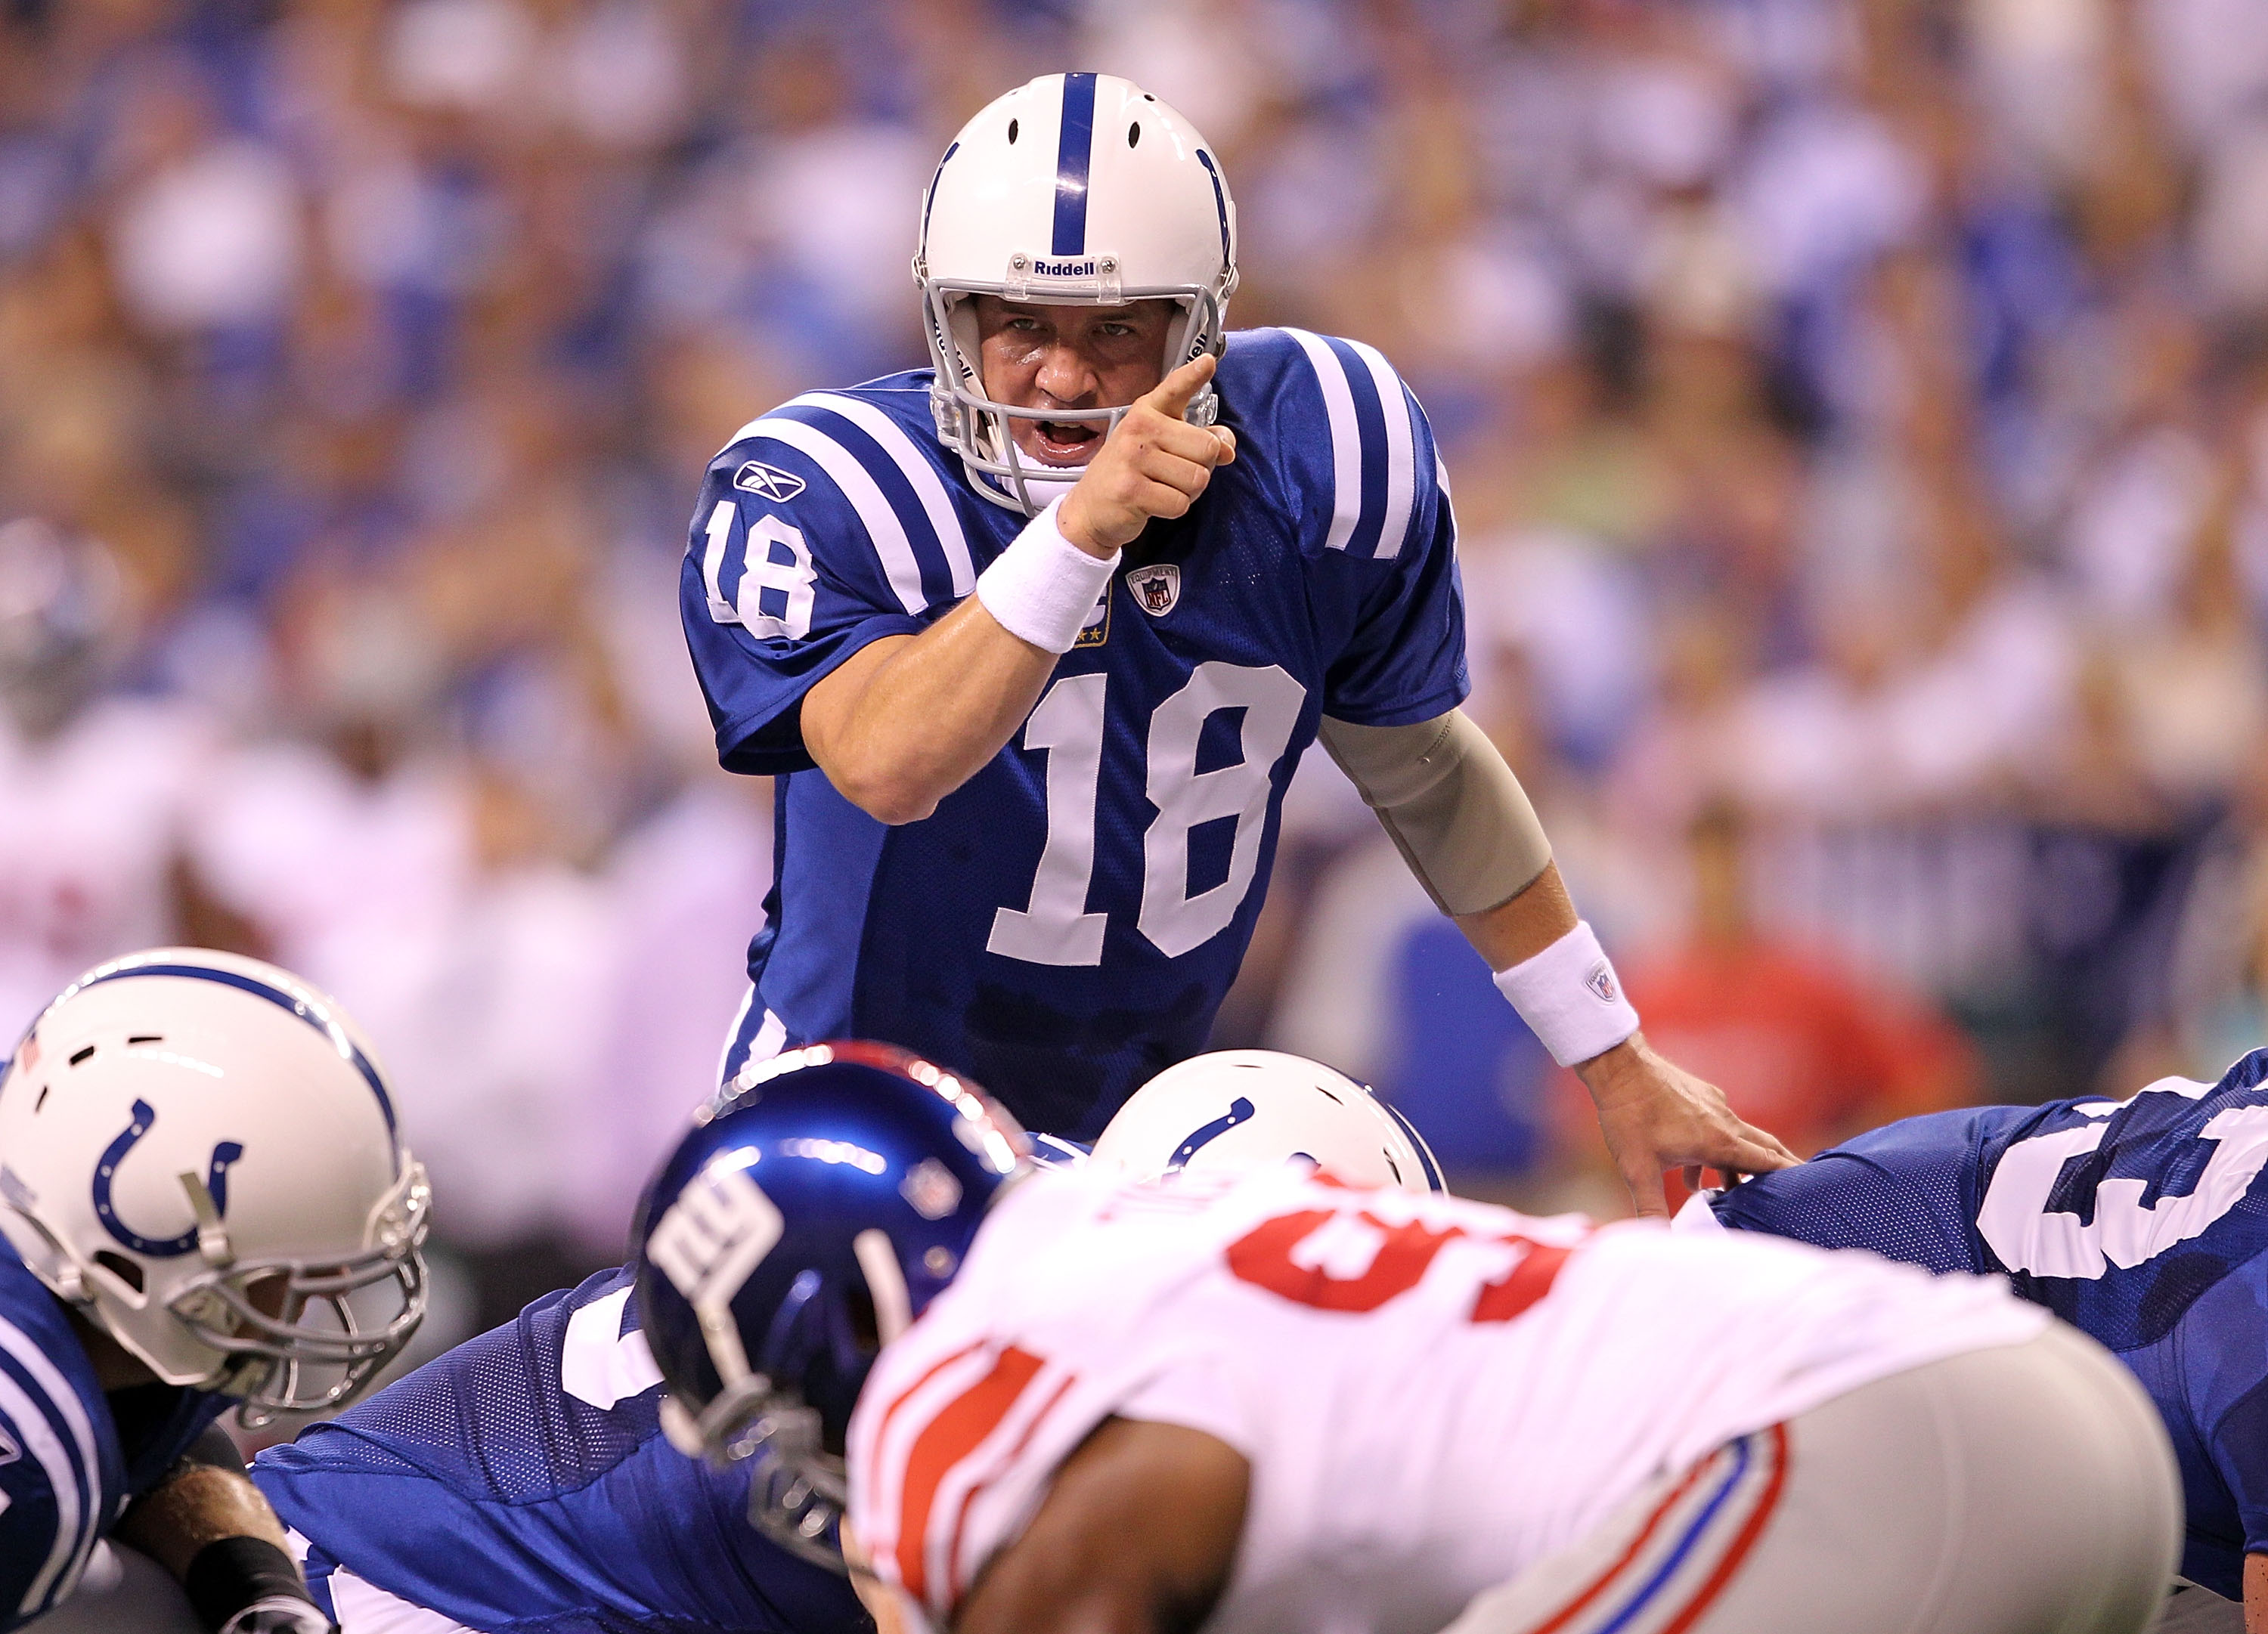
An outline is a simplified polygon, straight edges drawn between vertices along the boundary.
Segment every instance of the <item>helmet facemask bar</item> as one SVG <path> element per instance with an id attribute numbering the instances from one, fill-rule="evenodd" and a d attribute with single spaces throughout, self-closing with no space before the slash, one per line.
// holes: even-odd
<path id="1" fill-rule="evenodd" d="M 381 1206 L 378 1244 L 346 1258 L 274 1259 L 221 1265 L 188 1283 L 166 1306 L 202 1344 L 229 1358 L 215 1389 L 240 1397 L 239 1422 L 254 1429 L 281 1415 L 321 1410 L 350 1401 L 409 1343 L 425 1314 L 428 1288 L 420 1249 L 430 1225 L 430 1195 L 422 1167 L 412 1163 L 396 1195 Z"/>
<path id="2" fill-rule="evenodd" d="M 666 1436 L 678 1451 L 722 1467 L 754 1459 L 748 1510 L 750 1523 L 786 1550 L 812 1563 L 847 1575 L 840 1542 L 841 1520 L 847 1505 L 847 1469 L 844 1459 L 824 1449 L 821 1415 L 790 1391 L 776 1389 L 768 1376 L 755 1373 L 725 1387 L 697 1415 L 673 1394 L 665 1393 L 659 1414 Z"/>
<path id="3" fill-rule="evenodd" d="M 1225 343 L 1226 291 L 1219 284 L 1112 290 L 1105 299 L 1087 287 L 1076 293 L 1052 293 L 1027 283 L 949 282 L 922 276 L 921 283 L 933 371 L 932 407 L 940 438 L 961 458 L 979 493 L 1004 507 L 1035 516 L 1055 495 L 1033 492 L 1035 486 L 1060 487 L 1077 481 L 1085 466 L 1056 467 L 1026 458 L 1016 446 L 1012 423 L 1018 420 L 1094 425 L 1106 439 L 1132 405 L 1080 410 L 1033 408 L 1001 403 L 986 395 L 969 297 L 987 294 L 1014 301 L 1049 305 L 1116 306 L 1150 299 L 1169 299 L 1181 309 L 1181 320 L 1172 328 L 1161 357 L 1161 378 L 1207 351 L 1218 354 Z M 1218 416 L 1218 396 L 1209 385 L 1193 399 L 1183 416 L 1192 424 L 1211 425 Z"/>

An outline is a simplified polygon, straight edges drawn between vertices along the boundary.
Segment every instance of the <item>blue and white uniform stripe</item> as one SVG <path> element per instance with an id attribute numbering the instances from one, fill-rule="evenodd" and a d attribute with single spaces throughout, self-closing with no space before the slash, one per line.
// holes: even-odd
<path id="1" fill-rule="evenodd" d="M 1417 445 L 1411 401 L 1393 369 L 1373 347 L 1292 328 L 1285 331 L 1300 346 L 1316 376 L 1328 419 L 1333 475 L 1331 519 L 1324 545 L 1358 556 L 1391 559 L 1400 555 L 1410 534 L 1417 506 Z"/>
<path id="2" fill-rule="evenodd" d="M 100 1469 L 92 1424 L 76 1391 L 35 1343 L 13 1324 L 0 1318 L 0 1412 L 26 1457 L 36 1461 L 54 1498 L 58 1515 L 51 1547 L 13 1616 L 34 1616 L 67 1595 L 76 1586 L 107 1518 L 100 1512 Z"/>
<path id="3" fill-rule="evenodd" d="M 770 440 L 796 450 L 819 468 L 854 512 L 870 541 L 891 595 L 906 613 L 917 615 L 936 603 L 964 598 L 974 588 L 976 572 L 965 530 L 936 467 L 891 417 L 872 404 L 844 393 L 816 392 L 804 394 L 740 429 L 731 442 Z"/>

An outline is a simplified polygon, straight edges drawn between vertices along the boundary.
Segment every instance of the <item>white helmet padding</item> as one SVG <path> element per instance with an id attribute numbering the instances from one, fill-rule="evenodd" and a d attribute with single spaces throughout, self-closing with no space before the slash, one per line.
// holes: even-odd
<path id="1" fill-rule="evenodd" d="M 166 1383 L 240 1396 L 246 1423 L 345 1402 L 409 1342 L 425 1308 L 421 1245 L 428 1227 L 430 1196 L 423 1171 L 398 1140 L 387 1086 L 364 1038 L 332 1000 L 272 965 L 205 949 L 160 948 L 92 968 L 47 1007 L 0 1071 L 0 1231 L 41 1281 Z"/>
<path id="2" fill-rule="evenodd" d="M 1420 1136 L 1401 1115 L 1358 1082 L 1318 1062 L 1269 1050 L 1239 1049 L 1209 1053 L 1181 1063 L 1152 1078 L 1123 1105 L 1095 1142 L 1094 1162 L 1116 1165 L 1144 1178 L 1183 1171 L 1260 1167 L 1306 1157 L 1336 1177 L 1353 1184 L 1425 1192 L 1445 1190 L 1437 1162 Z"/>
<path id="3" fill-rule="evenodd" d="M 1095 424 L 1106 437 L 1129 405 L 1081 410 L 1017 408 L 989 399 L 982 378 L 972 295 L 990 294 L 1021 303 L 1114 306 L 1152 298 L 1171 300 L 1182 310 L 1160 363 L 1166 372 L 1225 344 L 1226 304 L 1237 283 L 1235 209 L 1216 158 L 1197 131 L 1170 107 L 1117 76 L 1074 73 L 1042 76 L 996 99 L 968 123 L 946 151 L 924 198 L 915 267 L 936 376 L 932 398 L 940 438 L 961 456 L 981 493 L 1005 506 L 1035 514 L 1046 502 L 1034 489 L 1060 486 L 1063 472 L 1020 458 L 1007 425 L 1015 418 Z M 1191 423 L 1211 423 L 1218 408 L 1209 386 L 1186 411 Z"/>

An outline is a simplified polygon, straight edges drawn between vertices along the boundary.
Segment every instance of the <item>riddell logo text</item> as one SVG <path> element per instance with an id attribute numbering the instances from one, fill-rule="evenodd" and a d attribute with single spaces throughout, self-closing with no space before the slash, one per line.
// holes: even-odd
<path id="1" fill-rule="evenodd" d="M 1065 277 L 1098 276 L 1098 267 L 1094 260 L 1054 261 L 1035 258 L 1034 263 L 1034 276 Z"/>

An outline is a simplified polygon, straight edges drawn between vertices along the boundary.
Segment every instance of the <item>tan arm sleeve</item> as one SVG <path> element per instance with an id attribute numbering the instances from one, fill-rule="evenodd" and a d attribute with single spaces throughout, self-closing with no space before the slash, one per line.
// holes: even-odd
<path id="1" fill-rule="evenodd" d="M 1324 718 L 1319 738 L 1332 759 L 1354 784 L 1436 905 L 1452 916 L 1475 914 L 1501 905 L 1529 885 L 1551 860 L 1550 845 L 1523 789 L 1491 741 L 1462 710 L 1406 726 L 1369 727 Z"/>

